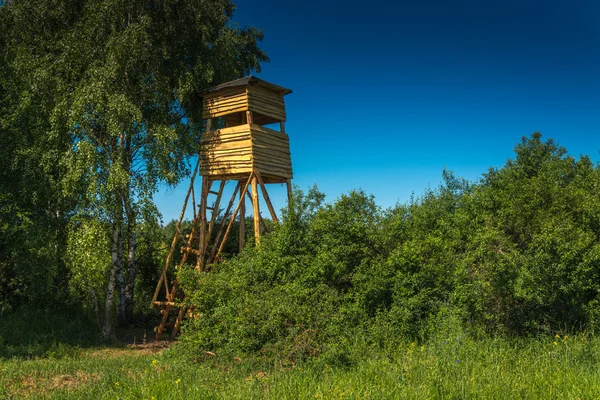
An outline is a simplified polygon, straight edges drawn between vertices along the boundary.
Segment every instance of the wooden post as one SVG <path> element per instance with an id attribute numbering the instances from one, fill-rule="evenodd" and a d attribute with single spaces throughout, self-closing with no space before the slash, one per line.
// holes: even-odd
<path id="1" fill-rule="evenodd" d="M 256 175 L 254 175 L 251 182 L 252 192 L 252 200 L 254 219 L 254 232 L 256 246 L 260 244 L 260 219 L 259 202 L 258 193 L 257 180 Z"/>
<path id="2" fill-rule="evenodd" d="M 203 250 L 205 246 L 207 229 L 206 212 L 208 192 L 210 189 L 210 184 L 212 183 L 208 177 L 203 177 L 200 205 L 199 216 L 198 214 L 199 224 L 199 240 L 198 244 L 199 246 L 200 252 L 197 256 L 197 261 L 196 268 L 200 271 L 202 271 L 204 267 L 204 263 L 205 259 Z"/>
<path id="3" fill-rule="evenodd" d="M 242 203 L 238 203 L 238 204 L 235 210 L 232 215 L 219 247 L 217 252 L 214 258 L 214 261 L 218 260 L 219 256 L 222 251 L 224 247 L 229 233 L 232 225 L 239 211 L 240 205 Z M 251 181 L 254 176 L 255 175 L 251 174 L 243 189 L 242 188 L 242 192 L 246 191 Z"/>
<path id="4" fill-rule="evenodd" d="M 291 181 L 289 178 L 286 182 L 287 187 L 288 201 L 288 209 L 289 207 L 290 209 L 293 196 L 293 193 Z"/>
<path id="5" fill-rule="evenodd" d="M 173 331 L 172 331 L 170 336 L 170 340 L 173 340 L 176 336 L 180 327 L 181 321 L 185 312 L 185 307 L 181 306 L 176 320 L 174 326 Z"/>
<path id="6" fill-rule="evenodd" d="M 199 233 L 199 242 L 198 247 L 200 251 L 197 257 L 197 261 L 196 268 L 200 271 L 204 270 L 205 256 L 205 252 L 207 237 L 206 239 L 207 231 L 207 222 L 206 213 L 208 196 L 212 182 L 209 177 L 203 177 L 202 181 L 202 189 L 200 203 L 199 218 L 200 222 Z M 212 130 L 212 118 L 208 118 L 206 124 L 206 133 Z"/>
<path id="7" fill-rule="evenodd" d="M 219 244 L 220 244 L 220 238 L 223 233 L 226 222 L 229 214 L 231 210 L 236 199 L 236 195 L 240 187 L 236 185 L 235 189 L 221 221 L 220 226 L 215 238 L 210 254 L 208 258 L 208 264 L 212 263 L 215 258 L 215 254 Z"/>
<path id="8" fill-rule="evenodd" d="M 280 131 L 281 133 L 285 133 L 285 123 L 284 121 L 280 121 Z"/>
<path id="9" fill-rule="evenodd" d="M 193 186 L 192 188 L 191 194 L 192 198 L 192 202 L 193 218 L 192 220 L 195 220 L 197 215 L 196 203 L 195 198 L 195 192 Z"/>
<path id="10" fill-rule="evenodd" d="M 175 281 L 174 285 L 170 293 L 167 297 L 167 302 L 165 302 L 166 308 L 162 311 L 162 315 L 161 322 L 156 329 L 156 340 L 158 341 L 162 335 L 168 318 L 172 309 L 175 305 L 174 301 L 177 290 L 177 281 Z"/>
<path id="11" fill-rule="evenodd" d="M 272 204 L 264 183 L 261 176 L 259 172 L 258 171 L 254 174 L 256 174 L 257 179 L 262 191 L 265 202 L 267 205 L 273 221 L 277 224 L 278 224 L 278 219 Z"/>
<path id="12" fill-rule="evenodd" d="M 242 191 L 242 187 L 243 183 L 240 181 L 238 184 L 240 191 L 240 205 L 241 203 L 240 209 L 239 232 L 239 250 L 241 253 L 245 245 L 245 196 Z"/>
<path id="13" fill-rule="evenodd" d="M 217 197 L 211 208 L 212 215 L 208 224 L 208 230 L 205 238 L 204 247 L 202 250 L 203 253 L 206 253 L 207 249 L 213 230 L 214 225 L 216 221 L 218 214 L 220 203 L 225 185 L 226 185 L 226 181 L 222 180 L 219 187 L 219 191 L 217 193 Z M 209 190 L 209 194 L 214 194 L 216 193 Z"/>

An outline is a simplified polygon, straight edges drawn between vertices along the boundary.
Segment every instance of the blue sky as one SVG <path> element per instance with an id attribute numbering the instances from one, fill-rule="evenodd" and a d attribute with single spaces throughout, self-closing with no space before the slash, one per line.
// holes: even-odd
<path id="1" fill-rule="evenodd" d="M 329 1 L 240 1 L 233 20 L 240 24 L 263 29 L 265 36 L 262 46 L 271 60 L 257 76 L 293 90 L 286 98 L 288 121 L 285 128 L 290 137 L 295 184 L 304 190 L 316 183 L 330 202 L 352 189 L 361 188 L 375 196 L 377 203 L 384 207 L 407 201 L 413 192 L 418 196 L 426 187 L 438 185 L 444 167 L 469 180 L 477 180 L 490 166 L 501 167 L 513 154 L 513 146 L 524 136 L 540 130 L 545 138 L 553 138 L 573 155 L 589 154 L 596 163 L 600 158 L 600 3 L 592 0 L 570 1 L 447 1 L 437 0 L 350 2 Z M 166 222 L 178 216 L 189 183 L 174 189 L 163 188 L 154 198 Z M 284 206 L 285 187 L 274 185 L 269 191 L 277 209 Z"/>

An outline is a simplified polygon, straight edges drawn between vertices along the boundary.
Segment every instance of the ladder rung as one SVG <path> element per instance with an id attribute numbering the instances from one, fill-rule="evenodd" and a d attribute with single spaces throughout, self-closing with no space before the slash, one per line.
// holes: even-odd
<path id="1" fill-rule="evenodd" d="M 209 210 L 213 211 L 214 209 L 214 207 L 206 207 L 207 210 Z"/>
<path id="2" fill-rule="evenodd" d="M 175 302 L 163 301 L 156 301 L 152 304 L 156 305 L 161 306 L 175 306 Z"/>
<path id="3" fill-rule="evenodd" d="M 220 192 L 210 191 L 208 192 L 211 194 L 218 195 L 219 193 Z"/>
<path id="4" fill-rule="evenodd" d="M 181 253 L 185 252 L 186 251 L 190 252 L 196 255 L 200 255 L 200 251 L 190 247 L 182 247 L 181 249 Z"/>

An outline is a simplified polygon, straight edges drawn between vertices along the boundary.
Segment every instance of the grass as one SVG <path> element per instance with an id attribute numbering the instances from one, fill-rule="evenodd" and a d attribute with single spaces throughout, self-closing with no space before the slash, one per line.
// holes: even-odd
<path id="1" fill-rule="evenodd" d="M 201 362 L 193 363 L 177 355 L 177 347 L 166 351 L 150 347 L 122 348 L 73 348 L 69 351 L 26 360 L 13 357 L 0 360 L 0 398 L 147 399 L 260 399 L 264 398 L 281 399 L 315 398 L 330 399 L 460 399 L 471 398 L 494 399 L 593 399 L 600 398 L 600 339 L 578 336 L 514 340 L 500 339 L 474 340 L 470 339 L 438 340 L 425 344 L 405 343 L 386 354 L 365 350 L 360 359 L 347 368 L 332 367 L 318 360 L 303 363 L 292 368 L 269 366 L 252 359 L 221 359 L 219 355 L 199 355 Z"/>

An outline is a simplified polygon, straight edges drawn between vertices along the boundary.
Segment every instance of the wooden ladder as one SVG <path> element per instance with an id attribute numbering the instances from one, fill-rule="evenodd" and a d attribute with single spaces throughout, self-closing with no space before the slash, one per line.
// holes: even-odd
<path id="1" fill-rule="evenodd" d="M 214 235 L 222 196 L 227 180 L 223 179 L 212 179 L 207 176 L 202 177 L 202 188 L 200 201 L 197 213 L 194 188 L 194 181 L 197 174 L 199 165 L 195 168 L 166 261 L 151 303 L 151 307 L 160 307 L 162 315 L 160 324 L 155 328 L 156 340 L 160 340 L 166 328 L 173 328 L 170 334 L 170 340 L 174 339 L 180 329 L 181 321 L 185 314 L 186 308 L 180 304 L 186 295 L 179 289 L 177 279 L 170 281 L 167 273 L 170 268 L 173 254 L 178 243 L 184 243 L 180 248 L 182 257 L 176 268 L 182 268 L 188 261 L 190 255 L 196 256 L 195 268 L 203 273 L 211 265 L 219 260 L 234 222 L 239 212 L 240 220 L 240 251 L 244 244 L 245 197 L 249 198 L 253 207 L 255 243 L 259 244 L 261 225 L 266 232 L 266 225 L 260 214 L 258 198 L 258 187 L 262 191 L 264 199 L 274 222 L 278 223 L 277 216 L 272 205 L 260 173 L 256 171 L 251 172 L 245 180 L 238 180 L 232 196 L 218 224 L 218 229 Z M 190 196 L 192 200 L 194 212 L 192 230 L 186 238 L 181 235 L 181 225 Z M 288 179 L 288 202 L 291 197 L 291 184 Z M 220 181 L 218 190 L 213 190 L 213 183 Z M 216 196 L 211 206 L 208 206 L 210 196 Z"/>
<path id="2" fill-rule="evenodd" d="M 183 267 L 188 261 L 191 255 L 196 256 L 196 268 L 203 272 L 207 263 L 208 244 L 219 213 L 219 208 L 226 181 L 222 180 L 219 185 L 217 191 L 211 189 L 215 181 L 203 178 L 202 187 L 202 195 L 199 206 L 199 212 L 196 213 L 195 197 L 193 184 L 198 165 L 196 167 L 176 229 L 167 258 L 153 297 L 151 307 L 160 307 L 162 316 L 160 324 L 154 328 L 156 335 L 156 340 L 160 340 L 166 329 L 171 327 L 170 340 L 174 339 L 179 331 L 181 322 L 186 310 L 180 303 L 185 297 L 181 290 L 179 290 L 176 278 L 169 283 L 168 272 L 174 251 L 178 243 L 184 242 L 180 248 L 182 257 L 175 269 Z M 191 193 L 194 212 L 192 230 L 185 239 L 181 232 L 181 225 Z M 210 207 L 207 205 L 210 196 L 216 196 Z M 159 299 L 164 290 L 164 299 Z M 211 213 L 207 219 L 207 211 Z"/>

